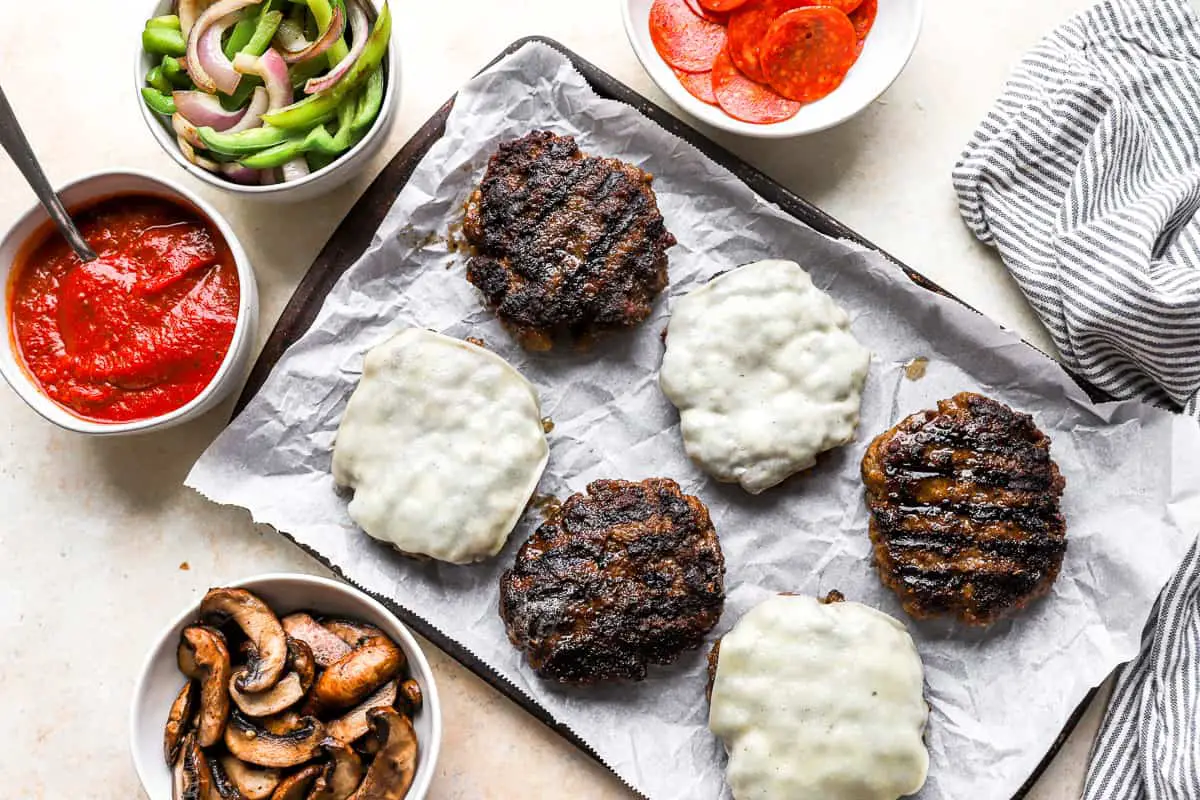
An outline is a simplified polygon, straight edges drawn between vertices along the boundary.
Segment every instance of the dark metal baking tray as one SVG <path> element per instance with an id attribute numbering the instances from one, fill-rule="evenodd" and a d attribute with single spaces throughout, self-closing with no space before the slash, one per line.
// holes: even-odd
<path id="1" fill-rule="evenodd" d="M 281 315 L 254 366 L 233 412 L 236 416 L 257 393 L 284 352 L 308 329 L 335 283 L 366 249 L 385 215 L 423 157 L 444 132 L 446 121 L 454 102 L 453 96 L 424 124 L 383 169 L 339 225 L 301 281 Z M 600 96 L 628 104 L 671 133 L 689 142 L 711 159 L 725 167 L 765 199 L 824 235 L 851 240 L 877 251 L 897 265 L 916 285 L 963 302 L 834 218 L 799 197 L 674 116 L 553 39 L 530 37 L 515 41 L 483 69 L 533 41 L 552 47 L 566 56 Z M 431 625 L 416 612 L 373 592 L 367 592 L 394 611 L 398 617 L 504 695 L 597 760 L 597 755 L 575 732 L 556 720 L 540 705 L 444 633 Z M 1097 691 L 1093 689 L 1067 720 L 1056 741 L 1012 800 L 1022 800 L 1052 761 L 1089 706 Z M 284 531 L 279 532 L 357 588 L 365 590 L 320 553 L 296 542 Z M 1072 373 L 1071 377 L 1096 401 L 1111 399 L 1103 392 Z"/>

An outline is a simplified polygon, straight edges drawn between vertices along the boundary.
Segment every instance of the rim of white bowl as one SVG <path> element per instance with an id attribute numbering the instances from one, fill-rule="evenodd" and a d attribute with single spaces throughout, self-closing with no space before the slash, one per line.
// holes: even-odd
<path id="1" fill-rule="evenodd" d="M 108 423 L 89 420 L 78 416 L 49 397 L 30 374 L 12 336 L 10 319 L 4 319 L 5 345 L 12 354 L 16 375 L 4 367 L 0 372 L 15 392 L 40 416 L 64 429 L 81 434 L 108 436 L 141 432 L 169 426 L 211 399 L 214 393 L 225 386 L 244 339 L 257 333 L 248 329 L 255 323 L 257 290 L 255 275 L 248 256 L 228 222 L 215 208 L 194 192 L 175 181 L 135 168 L 93 171 L 55 189 L 60 195 L 78 186 L 105 178 L 135 177 L 158 187 L 164 197 L 189 204 L 217 228 L 233 254 L 239 281 L 239 308 L 233 336 L 218 371 L 197 396 L 179 408 L 161 415 L 133 421 Z M 34 226 L 34 233 L 44 229 L 50 218 L 40 204 L 34 203 L 16 222 L 5 239 L 32 217 L 42 217 Z M 150 193 L 154 191 L 131 189 L 116 191 L 103 197 Z M 11 264 L 3 289 L 6 293 L 13 277 Z M 17 242 L 16 253 L 20 254 L 29 241 Z M 8 300 L 2 306 L 7 310 Z"/>
<path id="2" fill-rule="evenodd" d="M 324 167 L 294 181 L 259 186 L 239 184 L 224 179 L 198 167 L 184 158 L 164 120 L 147 106 L 139 93 L 145 85 L 144 56 L 139 29 L 136 45 L 133 70 L 135 100 L 145 124 L 152 137 L 173 161 L 194 177 L 211 186 L 243 196 L 266 196 L 286 194 L 323 179 L 356 160 L 359 154 L 371 146 L 388 124 L 394 111 L 398 88 L 401 81 L 401 68 L 399 52 L 395 44 L 395 25 L 393 24 L 387 51 L 384 95 L 380 111 L 371 127 L 358 143 Z M 160 6 L 160 2 L 155 4 L 155 11 Z"/>
<path id="3" fill-rule="evenodd" d="M 712 107 L 695 98 L 681 86 L 664 86 L 657 78 L 647 59 L 655 59 L 655 64 L 663 64 L 670 68 L 653 47 L 647 53 L 640 47 L 632 14 L 632 0 L 621 0 L 622 20 L 631 48 L 647 76 L 669 99 L 695 120 L 727 132 L 751 138 L 770 139 L 788 139 L 818 133 L 840 125 L 859 114 L 887 91 L 904 71 L 911 59 L 919 39 L 924 17 L 924 0 L 912 0 L 916 11 L 905 41 L 905 54 L 893 74 L 879 89 L 857 107 L 817 124 L 797 129 L 793 120 L 766 124 L 747 123 L 725 115 L 711 118 L 701 112 Z"/>
<path id="4" fill-rule="evenodd" d="M 432 742 L 424 743 L 428 757 L 427 769 L 417 775 L 409 791 L 416 797 L 425 797 L 435 774 L 443 733 L 442 715 L 439 695 L 433 671 L 423 650 L 410 629 L 392 612 L 377 600 L 347 582 L 304 573 L 273 572 L 254 575 L 224 584 L 228 588 L 241 588 L 284 580 L 323 586 L 357 597 L 383 617 L 392 621 L 401 641 L 401 649 L 416 655 L 416 659 L 410 659 L 410 670 L 422 673 L 420 682 L 423 696 L 423 708 L 429 712 Z M 197 599 L 180 612 L 157 633 L 141 663 L 130 701 L 128 728 L 130 740 L 130 751 L 139 780 L 145 790 L 146 778 L 138 743 L 139 700 L 144 694 L 145 684 L 151 671 L 155 655 L 161 644 L 180 626 L 195 618 L 201 600 Z"/>

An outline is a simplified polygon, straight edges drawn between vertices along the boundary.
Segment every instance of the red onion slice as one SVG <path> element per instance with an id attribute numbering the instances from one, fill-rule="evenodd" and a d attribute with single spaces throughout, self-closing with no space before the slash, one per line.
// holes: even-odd
<path id="1" fill-rule="evenodd" d="M 269 97 L 267 91 L 264 87 L 260 86 L 255 89 L 240 121 L 226 130 L 227 133 L 235 133 L 252 128 L 262 127 L 261 115 L 267 112 L 269 107 Z"/>
<path id="2" fill-rule="evenodd" d="M 304 156 L 300 156 L 285 163 L 281 167 L 283 182 L 288 182 L 297 180 L 310 174 L 310 170 Z"/>
<path id="3" fill-rule="evenodd" d="M 224 54 L 221 44 L 222 37 L 227 29 L 238 20 L 236 14 L 218 20 L 210 25 L 198 39 L 197 56 L 189 62 L 197 67 L 189 72 L 197 86 L 207 92 L 212 93 L 220 91 L 230 95 L 235 91 L 241 76 L 237 74 Z"/>
<path id="4" fill-rule="evenodd" d="M 191 163 L 207 171 L 215 173 L 220 171 L 221 165 L 211 160 L 197 155 L 192 145 L 186 141 L 183 137 L 179 137 L 177 141 L 180 149 L 185 159 Z"/>
<path id="5" fill-rule="evenodd" d="M 204 145 L 199 137 L 197 126 L 192 123 L 180 113 L 176 113 L 171 118 L 173 130 L 177 135 L 180 141 L 185 142 L 192 147 L 204 149 Z M 194 162 L 194 151 L 192 157 L 187 160 Z M 189 156 L 185 150 L 185 157 Z"/>
<path id="6" fill-rule="evenodd" d="M 256 75 L 263 79 L 268 97 L 268 110 L 275 110 L 290 104 L 294 96 L 287 66 L 282 57 L 276 49 L 270 48 L 260 57 L 255 57 L 247 53 L 238 53 L 233 62 L 233 66 L 239 73 Z"/>
<path id="7" fill-rule="evenodd" d="M 304 92 L 310 95 L 325 91 L 339 82 L 348 73 L 365 49 L 370 32 L 370 22 L 367 13 L 360 0 L 346 0 L 346 4 L 350 7 L 349 20 L 353 41 L 351 48 L 345 57 L 326 74 L 308 80 L 304 87 Z"/>
<path id="8" fill-rule="evenodd" d="M 202 0 L 179 0 L 177 12 L 180 22 L 182 34 L 187 37 L 190 31 L 201 12 Z"/>
<path id="9" fill-rule="evenodd" d="M 172 95 L 178 113 L 195 126 L 200 127 L 206 126 L 218 131 L 225 131 L 230 129 L 246 116 L 247 108 L 230 111 L 224 109 L 216 96 L 198 91 L 175 91 Z"/>
<path id="10" fill-rule="evenodd" d="M 342 3 L 335 3 L 329 24 L 325 30 L 316 40 L 302 49 L 294 51 L 284 50 L 283 55 L 284 61 L 290 64 L 299 63 L 322 55 L 343 35 L 346 25 L 346 17 Z"/>
<path id="11" fill-rule="evenodd" d="M 219 91 L 231 95 L 236 89 L 241 77 L 233 68 L 229 60 L 223 53 L 221 39 L 225 30 L 237 21 L 236 13 L 249 6 L 261 4 L 262 0 L 217 0 L 200 15 L 188 34 L 186 55 L 190 77 L 199 89 L 212 93 Z"/>
<path id="12" fill-rule="evenodd" d="M 258 185 L 262 183 L 262 175 L 260 170 L 253 169 L 234 162 L 220 165 L 220 173 L 232 182 L 244 185 Z"/>
<path id="13" fill-rule="evenodd" d="M 273 39 L 283 52 L 296 52 L 312 45 L 297 23 L 290 19 L 283 19 L 279 26 Z"/>

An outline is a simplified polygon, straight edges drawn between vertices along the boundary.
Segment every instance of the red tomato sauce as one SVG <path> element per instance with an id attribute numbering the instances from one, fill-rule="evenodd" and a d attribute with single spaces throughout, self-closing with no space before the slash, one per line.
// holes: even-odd
<path id="1" fill-rule="evenodd" d="M 240 287 L 233 254 L 216 228 L 191 209 L 164 198 L 140 195 L 111 196 L 73 214 L 84 236 L 100 259 L 84 264 L 53 227 L 46 231 L 19 257 L 10 282 L 11 334 L 28 372 L 51 399 L 80 417 L 99 422 L 122 422 L 153 417 L 176 410 L 197 397 L 215 376 L 229 349 L 238 318 Z"/>

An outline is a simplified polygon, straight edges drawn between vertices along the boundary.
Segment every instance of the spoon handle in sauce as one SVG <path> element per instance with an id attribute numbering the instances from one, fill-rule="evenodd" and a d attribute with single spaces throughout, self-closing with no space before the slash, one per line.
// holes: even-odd
<path id="1" fill-rule="evenodd" d="M 36 195 L 74 251 L 84 262 L 96 260 L 97 256 L 83 237 L 71 219 L 58 196 L 53 189 L 32 150 L 1 87 L 0 89 L 0 143 L 29 183 Z"/>

